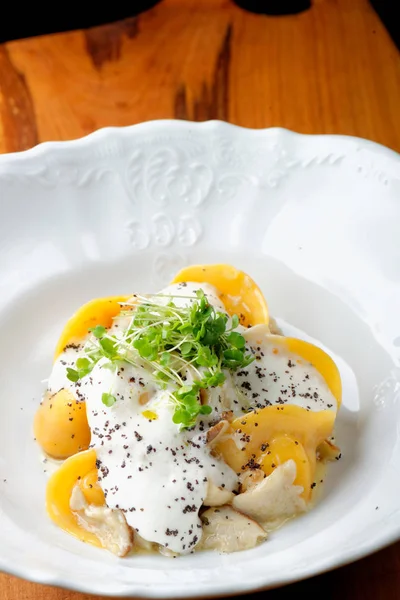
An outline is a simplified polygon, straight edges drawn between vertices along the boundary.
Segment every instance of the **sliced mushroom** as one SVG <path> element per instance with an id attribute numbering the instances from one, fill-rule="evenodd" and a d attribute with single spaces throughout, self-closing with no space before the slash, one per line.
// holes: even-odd
<path id="1" fill-rule="evenodd" d="M 267 534 L 261 526 L 253 520 L 228 506 L 224 506 L 220 508 L 208 508 L 201 516 L 203 523 L 203 536 L 200 543 L 202 549 L 210 549 L 228 553 L 253 548 L 260 542 L 266 539 Z"/>
<path id="2" fill-rule="evenodd" d="M 147 540 L 146 540 L 136 532 L 135 531 L 134 540 L 134 549 L 142 550 L 148 552 L 153 552 L 157 550 L 157 545 L 154 543 Z"/>
<path id="3" fill-rule="evenodd" d="M 163 555 L 164 556 L 171 558 L 175 558 L 179 556 L 177 553 L 166 547 L 160 545 L 158 548 L 159 553 Z"/>
<path id="4" fill-rule="evenodd" d="M 133 541 L 133 531 L 128 525 L 122 511 L 109 508 L 105 506 L 97 506 L 88 504 L 80 488 L 76 485 L 73 489 L 70 500 L 70 508 L 77 518 L 79 525 L 87 531 L 92 533 L 98 537 L 104 547 L 119 557 L 123 557 L 132 549 Z"/>
<path id="5" fill-rule="evenodd" d="M 207 404 L 208 395 L 207 394 L 206 390 L 203 388 L 201 388 L 199 393 L 200 397 L 200 404 L 203 405 Z"/>
<path id="6" fill-rule="evenodd" d="M 231 503 L 234 496 L 232 492 L 221 487 L 216 486 L 212 481 L 208 482 L 207 494 L 204 500 L 203 505 L 211 507 L 216 507 Z"/>
<path id="7" fill-rule="evenodd" d="M 240 474 L 239 479 L 241 492 L 247 491 L 262 481 L 266 477 L 262 469 L 247 469 L 242 473 Z"/>
<path id="8" fill-rule="evenodd" d="M 229 423 L 233 421 L 234 419 L 234 413 L 232 410 L 228 410 L 221 413 L 221 418 L 224 420 L 228 421 Z"/>
<path id="9" fill-rule="evenodd" d="M 289 460 L 275 469 L 271 474 L 249 490 L 235 497 L 232 502 L 233 507 L 238 510 L 255 519 L 260 523 L 265 523 L 282 518 L 289 518 L 297 514 L 306 510 L 306 505 L 305 500 L 299 496 L 303 491 L 303 487 L 293 485 L 296 475 L 296 465 L 293 460 Z"/>
<path id="10" fill-rule="evenodd" d="M 281 329 L 278 325 L 275 319 L 270 315 L 269 318 L 269 325 L 270 333 L 274 335 L 283 335 L 283 333 Z"/>
<path id="11" fill-rule="evenodd" d="M 150 399 L 150 395 L 148 391 L 147 391 L 140 394 L 139 399 L 139 404 L 144 405 L 148 403 Z"/>
<path id="12" fill-rule="evenodd" d="M 331 461 L 335 460 L 339 460 L 341 453 L 340 448 L 328 440 L 326 440 L 319 445 L 317 449 L 318 457 L 321 460 Z"/>
<path id="13" fill-rule="evenodd" d="M 227 430 L 229 426 L 229 422 L 225 420 L 221 420 L 213 426 L 207 431 L 207 435 L 206 437 L 207 441 L 207 445 L 210 447 L 216 444 L 221 438 Z"/>

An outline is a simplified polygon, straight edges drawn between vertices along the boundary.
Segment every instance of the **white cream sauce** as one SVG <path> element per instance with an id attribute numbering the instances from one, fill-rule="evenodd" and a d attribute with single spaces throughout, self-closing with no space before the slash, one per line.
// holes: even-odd
<path id="1" fill-rule="evenodd" d="M 244 332 L 247 343 L 247 350 L 255 356 L 255 360 L 248 366 L 236 372 L 233 376 L 233 381 L 240 395 L 245 396 L 252 406 L 260 409 L 272 405 L 283 405 L 287 404 L 299 406 L 311 411 L 332 410 L 337 411 L 337 402 L 319 371 L 308 362 L 295 356 L 281 345 L 276 344 L 274 338 L 269 337 L 267 328 L 263 325 L 258 325 Z"/>

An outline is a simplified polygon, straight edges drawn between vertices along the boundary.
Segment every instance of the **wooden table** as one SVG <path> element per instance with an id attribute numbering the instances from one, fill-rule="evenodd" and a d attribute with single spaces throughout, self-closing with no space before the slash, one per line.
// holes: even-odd
<path id="1" fill-rule="evenodd" d="M 121 22 L 86 30 L 15 41 L 0 46 L 0 153 L 22 150 L 46 140 L 64 140 L 79 137 L 107 124 L 121 126 L 156 118 L 174 118 L 197 120 L 220 119 L 252 128 L 281 126 L 307 133 L 342 133 L 368 138 L 400 151 L 400 54 L 367 0 L 314 0 L 312 9 L 296 16 L 272 18 L 245 13 L 228 0 L 164 0 L 148 12 Z M 352 565 L 292 586 L 291 592 L 318 593 L 325 598 L 361 600 L 387 600 L 400 598 L 400 543 Z M 28 583 L 0 574 L 0 599 L 8 600 L 96 600 L 94 597 Z M 282 598 L 287 589 L 268 592 L 268 598 Z"/>

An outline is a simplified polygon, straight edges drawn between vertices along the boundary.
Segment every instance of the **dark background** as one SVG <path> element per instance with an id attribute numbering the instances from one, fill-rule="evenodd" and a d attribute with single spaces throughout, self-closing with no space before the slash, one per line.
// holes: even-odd
<path id="1" fill-rule="evenodd" d="M 91 4 L 71 1 L 66 3 L 54 4 L 35 3 L 31 2 L 22 5 L 16 1 L 7 3 L 7 7 L 0 15 L 0 43 L 22 38 L 77 29 L 82 29 L 116 21 L 133 16 L 157 4 L 164 0 L 133 0 L 129 2 L 122 0 L 114 0 L 109 3 L 102 3 Z M 262 14 L 281 15 L 296 13 L 312 8 L 312 0 L 231 0 L 243 8 Z M 400 18 L 394 13 L 398 13 L 399 0 L 369 0 L 386 27 L 397 46 L 400 50 Z"/>

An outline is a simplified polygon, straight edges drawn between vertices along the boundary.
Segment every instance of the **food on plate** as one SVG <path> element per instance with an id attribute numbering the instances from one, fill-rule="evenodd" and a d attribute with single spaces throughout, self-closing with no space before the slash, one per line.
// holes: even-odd
<path id="1" fill-rule="evenodd" d="M 35 439 L 47 455 L 62 461 L 47 483 L 46 501 L 48 514 L 57 525 L 82 541 L 107 549 L 120 557 L 139 551 L 157 551 L 171 557 L 199 550 L 237 551 L 248 549 L 267 539 L 270 531 L 312 508 L 320 465 L 338 458 L 341 451 L 331 441 L 341 400 L 341 378 L 334 362 L 322 349 L 302 340 L 284 336 L 269 313 L 263 294 L 249 275 L 227 264 L 190 266 L 182 270 L 167 287 L 156 294 L 138 294 L 93 300 L 79 309 L 68 321 L 57 344 L 52 371 L 42 401 L 34 418 Z"/>

